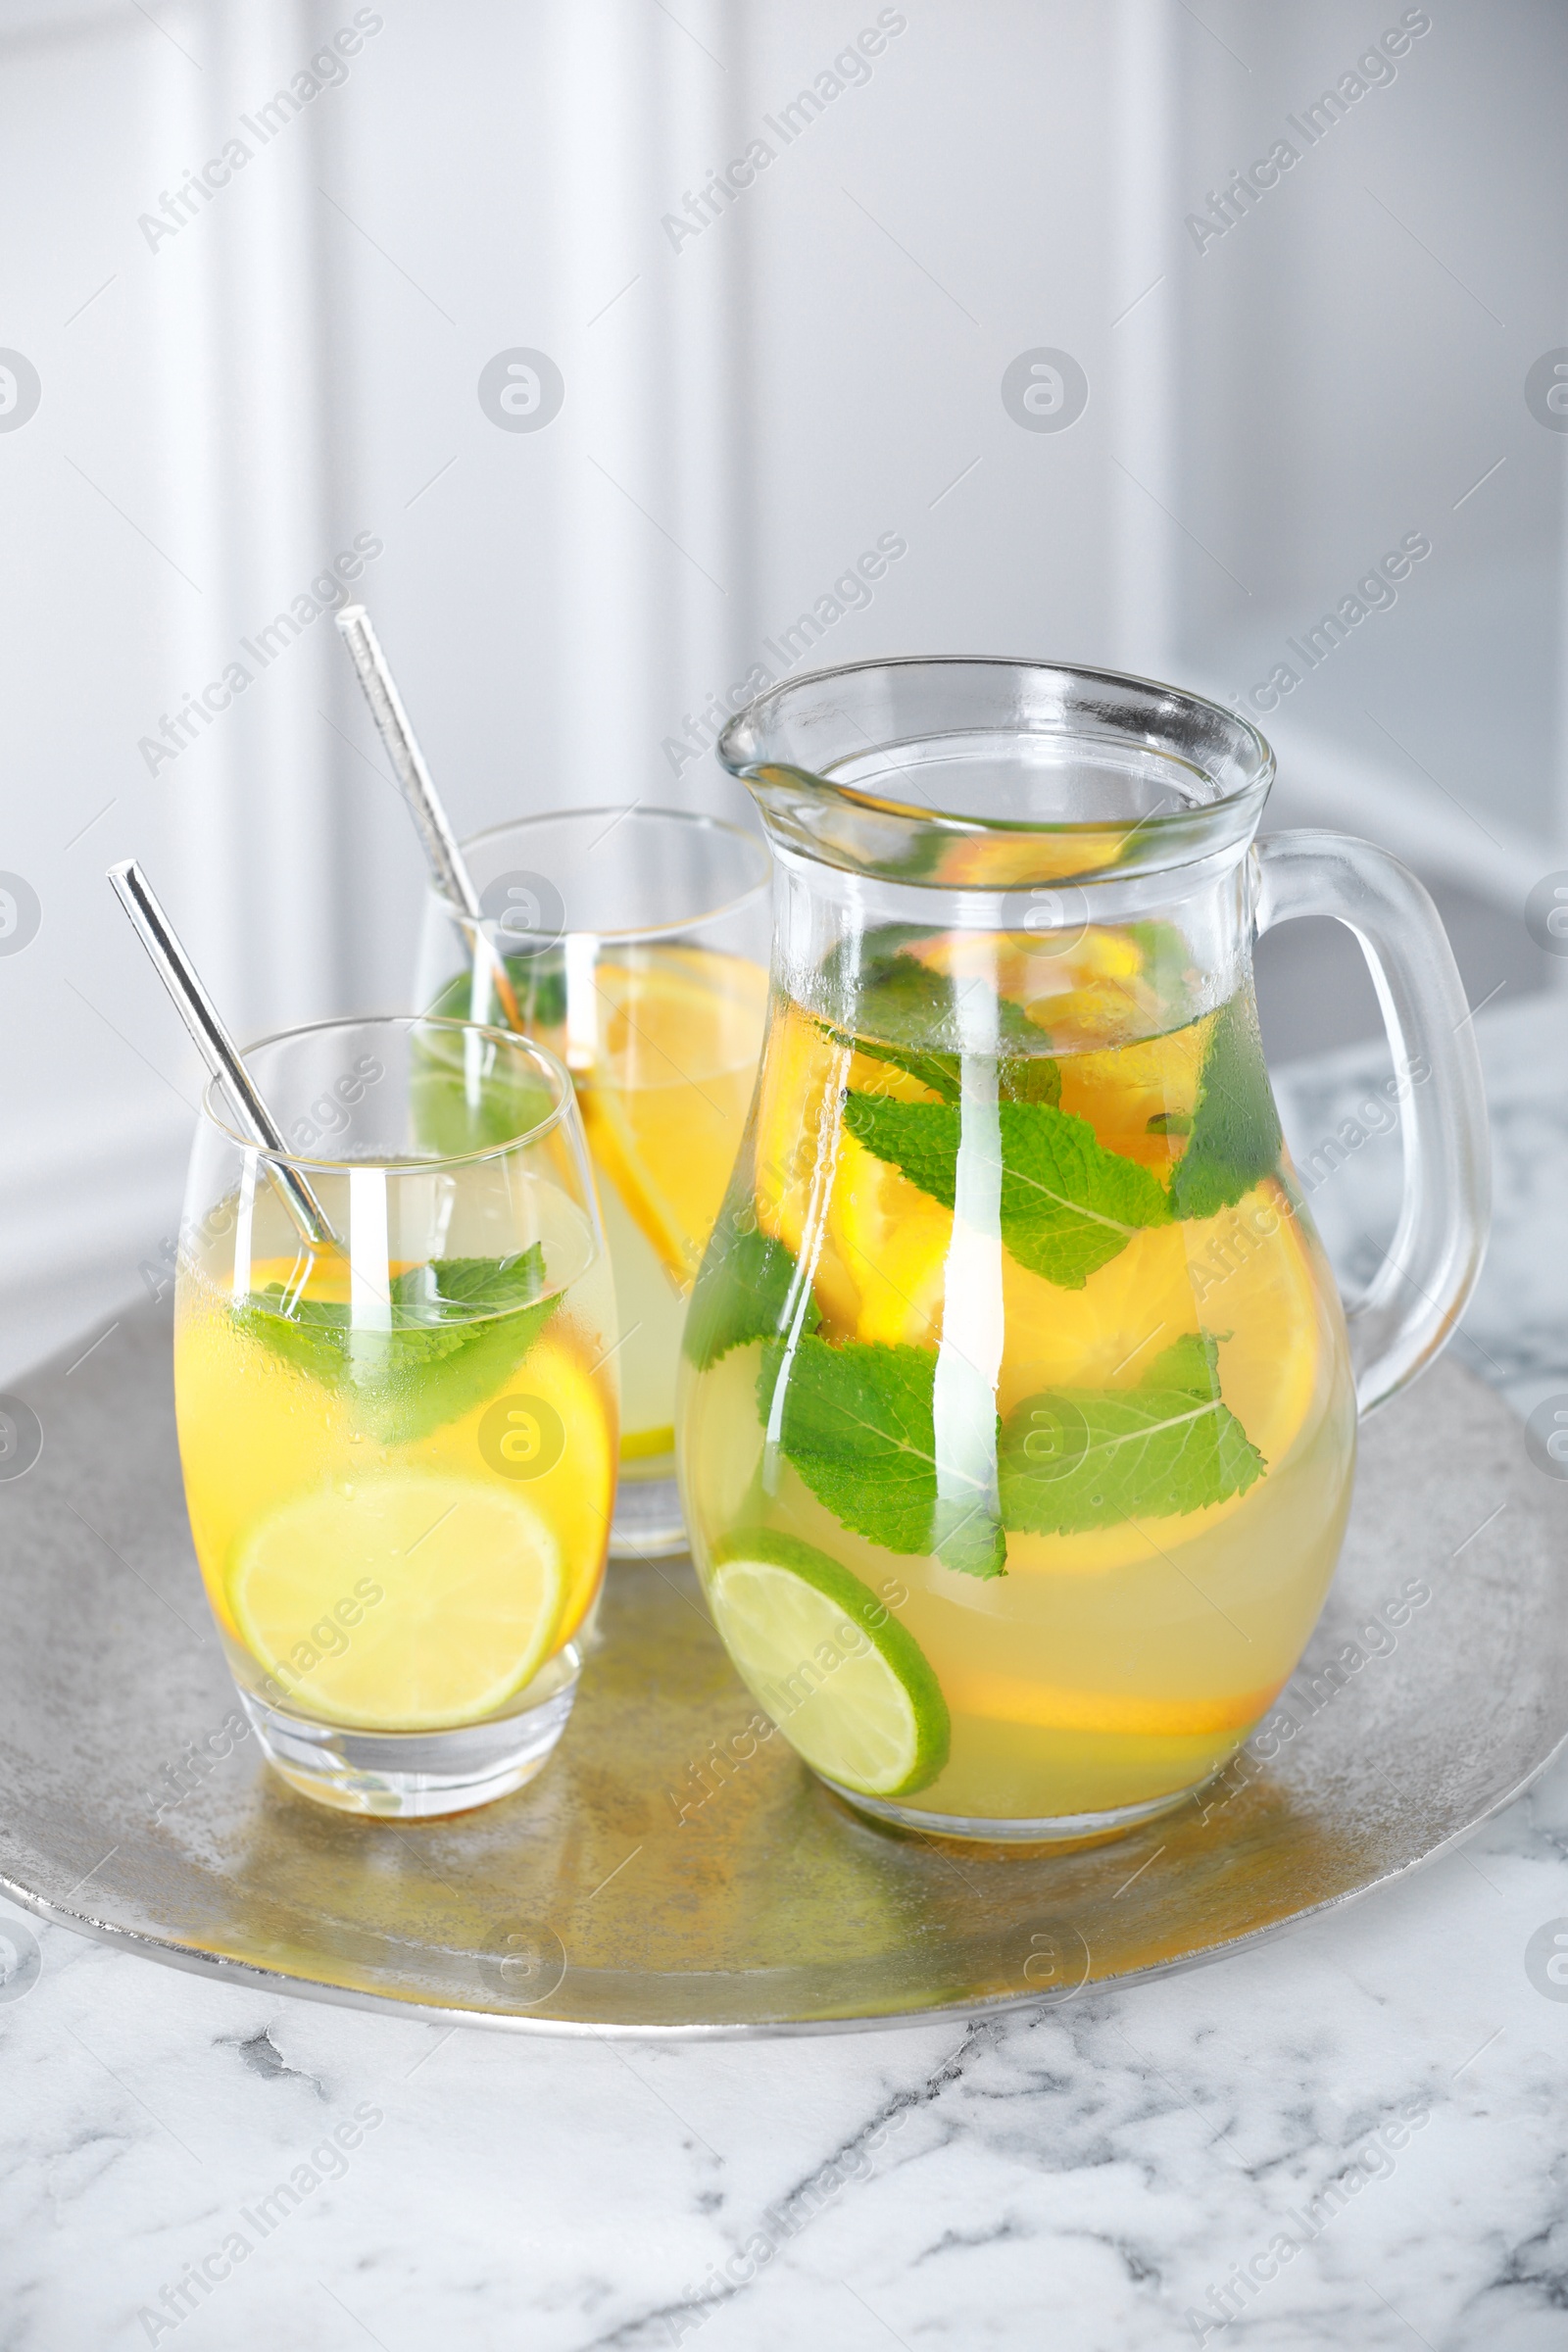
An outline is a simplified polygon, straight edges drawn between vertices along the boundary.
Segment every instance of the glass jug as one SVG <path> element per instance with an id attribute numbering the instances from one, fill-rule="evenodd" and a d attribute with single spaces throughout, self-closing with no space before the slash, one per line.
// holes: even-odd
<path id="1" fill-rule="evenodd" d="M 1325 832 L 1252 840 L 1275 768 L 1269 746 L 1244 718 L 1190 694 L 1129 676 L 1003 660 L 905 660 L 820 672 L 772 689 L 732 721 L 718 749 L 757 799 L 777 863 L 768 1032 L 745 1141 L 688 1312 L 676 1437 L 687 1525 L 716 1626 L 750 1690 L 818 1776 L 860 1810 L 930 1834 L 1044 1842 L 1113 1835 L 1181 1802 L 1240 1747 L 1297 1665 L 1333 1577 L 1351 1494 L 1357 1418 L 1408 1381 L 1443 1346 L 1475 1284 L 1485 1241 L 1490 1177 L 1484 1097 L 1466 1000 L 1439 916 L 1418 881 L 1381 850 Z M 1251 975 L 1252 939 L 1278 920 L 1330 913 L 1353 929 L 1370 963 L 1392 1045 L 1406 1175 L 1395 1245 L 1367 1296 L 1343 1308 L 1285 1147 L 1261 1053 Z"/>

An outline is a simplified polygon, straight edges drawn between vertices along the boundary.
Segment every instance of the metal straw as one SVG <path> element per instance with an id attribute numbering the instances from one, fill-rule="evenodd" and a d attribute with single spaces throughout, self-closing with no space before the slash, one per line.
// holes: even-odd
<path id="1" fill-rule="evenodd" d="M 269 1154 L 268 1171 L 310 1249 L 337 1246 L 337 1238 L 312 1189 L 298 1171 L 286 1163 L 287 1143 L 245 1067 L 241 1054 L 206 991 L 186 952 L 134 859 L 110 866 L 107 876 L 212 1074 L 224 1085 L 256 1143 Z"/>
<path id="2" fill-rule="evenodd" d="M 513 984 L 503 957 L 484 929 L 480 901 L 366 608 L 356 604 L 341 607 L 334 617 L 353 661 L 368 703 L 418 832 L 433 875 L 459 915 L 472 953 L 482 948 L 493 967 L 496 989 L 511 1026 L 520 1034 L 523 1024 Z"/>

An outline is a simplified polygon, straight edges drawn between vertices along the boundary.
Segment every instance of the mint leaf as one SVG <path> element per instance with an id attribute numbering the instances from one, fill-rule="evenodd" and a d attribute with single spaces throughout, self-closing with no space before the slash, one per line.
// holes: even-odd
<path id="1" fill-rule="evenodd" d="M 1180 927 L 1161 917 L 1133 921 L 1120 928 L 1139 949 L 1143 961 L 1142 978 L 1165 1010 L 1167 1026 L 1186 1013 L 1198 974 L 1190 947 Z"/>
<path id="2" fill-rule="evenodd" d="M 1061 1076 L 1058 1062 L 1053 1058 L 1027 1054 L 1011 1057 L 1004 1050 L 999 1062 L 998 1083 L 1000 1099 L 1004 1102 L 1039 1103 L 1054 1107 L 1060 1103 Z M 1010 1024 L 1004 1020 L 1001 1028 L 1004 1046 L 1009 1034 Z M 1004 1010 L 1016 1010 L 1002 1000 Z"/>
<path id="3" fill-rule="evenodd" d="M 560 1301 L 560 1295 L 540 1298 L 546 1267 L 541 1244 L 504 1259 L 439 1259 L 396 1275 L 390 1287 L 394 1327 L 388 1332 L 354 1328 L 348 1304 L 301 1298 L 285 1311 L 284 1286 L 273 1283 L 230 1312 L 239 1329 L 272 1349 L 330 1393 L 346 1395 L 368 1435 L 386 1446 L 409 1445 L 462 1416 L 499 1390 L 529 1350 Z"/>
<path id="4" fill-rule="evenodd" d="M 229 1306 L 230 1320 L 248 1336 L 261 1341 L 321 1386 L 331 1390 L 339 1385 L 347 1369 L 350 1309 L 346 1304 L 302 1298 L 284 1313 L 285 1286 L 273 1282 L 250 1297 L 246 1304 Z"/>
<path id="5" fill-rule="evenodd" d="M 937 1354 L 923 1348 L 852 1342 L 833 1345 L 810 1335 L 790 1346 L 776 1339 L 765 1350 L 758 1389 L 760 1417 L 768 1423 L 780 1378 L 785 1379 L 778 1446 L 811 1493 L 846 1526 L 892 1552 L 936 1553 L 950 1569 L 986 1578 L 1005 1573 L 1005 1545 L 988 1494 L 976 1487 L 972 1500 L 939 1506 L 933 1401 Z"/>
<path id="6" fill-rule="evenodd" d="M 448 1258 L 429 1261 L 392 1278 L 391 1293 L 395 1314 L 402 1309 L 411 1321 L 470 1320 L 475 1313 L 501 1314 L 534 1303 L 539 1298 L 544 1278 L 543 1245 L 538 1244 L 505 1258 Z M 455 1318 L 447 1312 L 454 1308 L 461 1310 Z"/>
<path id="7" fill-rule="evenodd" d="M 381 1364 L 375 1365 L 364 1398 L 371 1434 L 386 1446 L 408 1446 L 456 1420 L 500 1392 L 524 1359 L 560 1302 L 560 1294 L 523 1308 L 438 1330 L 395 1329 Z"/>
<path id="8" fill-rule="evenodd" d="M 1236 1202 L 1277 1167 L 1283 1141 L 1250 994 L 1241 990 L 1218 1012 L 1205 1054 L 1191 1138 L 1170 1181 L 1170 1201 L 1176 1216 L 1186 1219 L 1203 1219 Z"/>
<path id="9" fill-rule="evenodd" d="M 437 1156 L 454 1157 L 505 1145 L 547 1120 L 554 1105 L 550 1089 L 521 1056 L 507 1049 L 476 1085 L 470 1083 L 464 1039 L 456 1033 L 432 1026 L 415 1029 L 411 1042 L 408 1092 L 412 1131 L 420 1150 Z M 453 999 L 452 1018 L 468 1018 L 467 979 L 460 975 L 437 1002 Z M 507 1026 L 498 1006 L 492 1006 L 496 1025 Z"/>
<path id="10" fill-rule="evenodd" d="M 1118 1254 L 1136 1231 L 1169 1221 L 1170 1207 L 1165 1193 L 1150 1169 L 1101 1147 L 1089 1122 L 1047 1103 L 1003 1102 L 998 1107 L 1002 1149 L 1001 1221 L 1003 1240 L 1017 1261 L 1062 1288 L 1081 1289 L 1090 1275 Z M 909 1103 L 852 1093 L 845 1097 L 844 1119 L 851 1133 L 878 1157 L 898 1166 L 913 1183 L 952 1209 L 955 1203 L 960 1111 L 948 1103 Z"/>
<path id="11" fill-rule="evenodd" d="M 962 1033 L 959 993 L 988 985 L 978 980 L 956 983 L 905 951 L 903 941 L 930 936 L 892 925 L 862 941 L 858 966 L 841 955 L 828 977 L 839 995 L 854 998 L 855 1030 L 828 1027 L 834 1039 L 867 1056 L 893 1064 L 924 1084 L 945 1101 L 957 1102 L 961 1092 Z M 1046 1051 L 1047 1036 L 1015 1004 L 1004 997 L 997 1000 L 1000 1092 L 1004 1099 L 1059 1102 L 1060 1069 Z M 867 956 L 873 942 L 884 943 Z"/>
<path id="12" fill-rule="evenodd" d="M 1214 1340 L 1203 1334 L 1185 1337 L 1157 1357 L 1136 1389 L 1047 1391 L 1022 1401 L 1008 1417 L 1002 1434 L 998 1471 L 1004 1523 L 1011 1530 L 1041 1534 L 1070 1534 L 1126 1522 L 1192 1512 L 1248 1491 L 1267 1466 L 1220 1396 Z"/>
<path id="13" fill-rule="evenodd" d="M 776 1337 L 784 1325 L 797 1274 L 797 1260 L 786 1245 L 755 1228 L 743 1233 L 721 1215 L 694 1287 L 683 1333 L 683 1351 L 698 1371 L 707 1371 L 734 1348 Z M 818 1317 L 813 1303 L 808 1303 L 806 1330 L 814 1330 Z"/>
<path id="14" fill-rule="evenodd" d="M 566 1016 L 566 988 L 564 954 L 558 947 L 530 956 L 504 957 L 526 1034 L 534 1037 L 541 1030 L 564 1027 Z M 454 975 L 428 1008 L 432 1015 L 465 1020 L 472 1018 L 473 990 L 471 973 L 466 970 Z M 482 1017 L 493 1026 L 510 1026 L 491 979 L 487 984 L 488 996 L 480 999 L 487 1006 Z"/>

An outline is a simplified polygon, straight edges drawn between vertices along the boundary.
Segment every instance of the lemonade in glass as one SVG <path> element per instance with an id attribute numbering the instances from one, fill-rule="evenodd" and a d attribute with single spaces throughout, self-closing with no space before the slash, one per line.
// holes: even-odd
<path id="1" fill-rule="evenodd" d="M 767 997 L 767 850 L 757 837 L 707 815 L 635 807 L 557 813 L 505 826 L 462 845 L 486 916 L 477 939 L 436 888 L 427 895 L 416 1000 L 436 1012 L 516 1026 L 557 1053 L 571 1072 L 594 1168 L 617 1298 L 622 1416 L 612 1551 L 650 1555 L 683 1550 L 686 1541 L 673 1465 L 676 1371 L 687 1300 L 734 1163 L 756 1077 Z"/>
<path id="2" fill-rule="evenodd" d="M 176 1288 L 175 1389 L 181 1457 L 194 1546 L 239 1693 L 271 1762 L 297 1788 L 345 1809 L 413 1815 L 454 1811 L 508 1792 L 541 1769 L 571 1711 L 582 1630 L 599 1592 L 612 1508 L 617 1412 L 612 1293 L 568 1079 L 538 1048 L 460 1023 L 391 1020 L 327 1024 L 268 1041 L 245 1057 L 330 1229 L 324 1244 L 308 1247 L 274 1179 L 278 1166 L 232 1126 L 215 1083 L 193 1157 Z"/>

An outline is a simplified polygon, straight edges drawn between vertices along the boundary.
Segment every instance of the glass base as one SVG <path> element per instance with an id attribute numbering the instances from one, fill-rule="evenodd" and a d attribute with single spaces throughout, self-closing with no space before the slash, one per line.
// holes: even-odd
<path id="1" fill-rule="evenodd" d="M 240 1688 L 241 1702 L 270 1763 L 296 1791 L 336 1809 L 377 1817 L 433 1818 L 483 1806 L 518 1789 L 541 1771 L 564 1729 L 575 1697 L 581 1657 L 570 1643 L 537 1677 L 538 1699 L 523 1709 L 471 1726 L 419 1734 L 371 1733 L 313 1722 L 271 1706 Z"/>
<path id="2" fill-rule="evenodd" d="M 617 1487 L 610 1544 L 611 1557 L 662 1557 L 684 1553 L 688 1548 L 688 1539 L 675 1476 L 650 1479 L 630 1479 L 623 1473 Z"/>
<path id="3" fill-rule="evenodd" d="M 946 1814 L 861 1794 L 819 1775 L 825 1786 L 858 1812 L 877 1822 L 928 1838 L 935 1837 L 969 1841 L 1065 1847 L 1102 1843 L 1174 1810 L 1187 1801 L 1214 1776 L 1210 1772 L 1189 1787 L 1143 1802 L 1101 1812 L 1025 1819 L 973 1817 Z"/>

